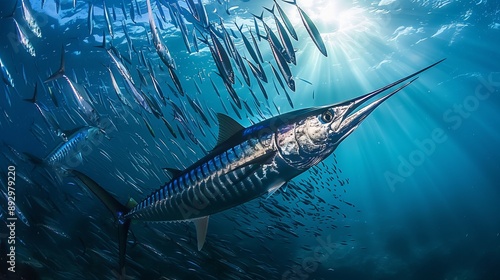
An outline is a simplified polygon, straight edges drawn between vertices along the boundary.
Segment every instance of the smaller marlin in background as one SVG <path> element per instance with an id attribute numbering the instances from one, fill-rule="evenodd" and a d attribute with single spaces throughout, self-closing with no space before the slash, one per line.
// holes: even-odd
<path id="1" fill-rule="evenodd" d="M 416 80 L 417 75 L 443 61 L 443 59 L 433 64 L 399 80 L 367 94 L 337 104 L 301 109 L 270 118 L 246 128 L 226 115 L 218 114 L 219 132 L 217 145 L 209 154 L 184 170 L 169 169 L 173 178 L 137 204 L 132 198 L 127 205 L 121 203 L 90 177 L 76 170 L 69 171 L 96 195 L 113 214 L 118 221 L 119 235 L 119 271 L 123 276 L 128 231 L 132 220 L 176 222 L 191 221 L 195 223 L 197 234 L 198 250 L 202 249 L 207 233 L 209 216 L 237 206 L 266 194 L 271 195 L 292 179 L 316 165 L 331 155 L 341 142 L 351 134 L 369 114 L 390 97 L 403 89 Z M 363 104 L 398 85 L 402 86 L 361 108 Z"/>
<path id="2" fill-rule="evenodd" d="M 56 146 L 48 155 L 43 158 L 40 158 L 29 153 L 24 153 L 33 164 L 40 167 L 51 167 L 59 171 L 64 171 L 69 168 L 73 168 L 83 162 L 83 153 L 89 153 L 89 147 L 98 140 L 99 133 L 105 133 L 103 129 L 91 126 L 85 126 L 83 127 L 77 128 L 71 131 L 67 131 L 65 137 L 65 141 Z"/>

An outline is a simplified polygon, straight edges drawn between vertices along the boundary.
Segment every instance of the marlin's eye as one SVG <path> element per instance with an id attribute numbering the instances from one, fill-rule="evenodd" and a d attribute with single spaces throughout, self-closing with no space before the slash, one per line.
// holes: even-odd
<path id="1" fill-rule="evenodd" d="M 333 119 L 333 115 L 329 110 L 325 112 L 324 112 L 321 117 L 321 120 L 326 123 L 328 123 L 332 121 Z"/>

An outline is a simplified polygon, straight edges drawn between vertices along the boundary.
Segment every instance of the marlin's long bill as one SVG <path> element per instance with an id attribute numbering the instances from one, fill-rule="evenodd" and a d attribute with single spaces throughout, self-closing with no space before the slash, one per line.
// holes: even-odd
<path id="1" fill-rule="evenodd" d="M 390 97 L 415 81 L 417 75 L 443 61 L 443 59 L 433 64 L 399 80 L 367 94 L 336 104 L 298 110 L 277 116 L 245 128 L 226 115 L 218 114 L 219 128 L 218 144 L 210 153 L 183 171 L 172 169 L 168 169 L 172 174 L 172 179 L 138 203 L 130 203 L 126 206 L 121 204 L 102 187 L 83 173 L 76 171 L 71 172 L 98 197 L 114 215 L 119 223 L 119 259 L 120 271 L 124 272 L 125 250 L 128 228 L 132 220 L 151 221 L 193 221 L 196 227 L 198 247 L 200 251 L 204 245 L 210 215 L 232 208 L 261 196 L 266 193 L 270 195 L 298 175 L 327 158 L 347 136 L 351 134 L 369 114 Z M 397 86 L 395 90 L 362 107 L 369 100 Z"/>

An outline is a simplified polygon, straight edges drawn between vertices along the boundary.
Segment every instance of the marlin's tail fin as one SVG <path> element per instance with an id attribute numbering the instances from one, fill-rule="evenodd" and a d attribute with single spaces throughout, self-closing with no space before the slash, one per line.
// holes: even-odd
<path id="1" fill-rule="evenodd" d="M 62 45 L 61 53 L 61 57 L 60 68 L 54 73 L 44 81 L 46 83 L 50 81 L 58 79 L 65 75 L 65 62 L 64 55 L 65 51 L 64 49 L 64 45 Z"/>
<path id="2" fill-rule="evenodd" d="M 127 206 L 122 204 L 116 199 L 112 195 L 99 185 L 93 180 L 81 172 L 74 170 L 69 171 L 76 177 L 90 190 L 99 198 L 118 220 L 119 253 L 119 274 L 124 275 L 124 269 L 126 254 L 126 247 L 128 231 L 130 226 L 131 220 L 124 218 L 124 215 L 134 206 L 133 203 L 128 202 Z"/>

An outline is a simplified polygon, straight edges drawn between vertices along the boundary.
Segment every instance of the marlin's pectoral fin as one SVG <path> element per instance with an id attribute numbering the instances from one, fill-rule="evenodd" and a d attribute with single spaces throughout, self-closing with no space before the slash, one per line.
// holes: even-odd
<path id="1" fill-rule="evenodd" d="M 83 161 L 82 153 L 80 152 L 76 154 L 75 157 L 75 159 L 79 162 L 77 163 L 82 163 Z"/>
<path id="2" fill-rule="evenodd" d="M 199 252 L 202 248 L 205 242 L 208 226 L 209 216 L 205 216 L 194 220 L 193 221 L 195 225 L 197 236 L 197 242 L 198 250 Z"/>

